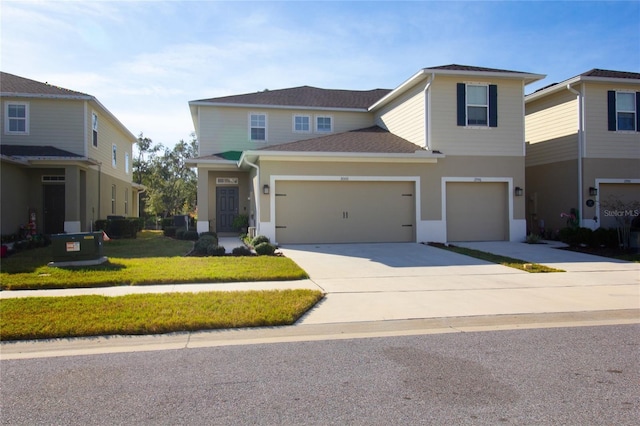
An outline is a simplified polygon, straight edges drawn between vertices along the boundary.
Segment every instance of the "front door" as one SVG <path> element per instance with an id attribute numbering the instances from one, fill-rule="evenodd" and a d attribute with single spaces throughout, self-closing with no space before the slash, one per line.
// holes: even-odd
<path id="1" fill-rule="evenodd" d="M 65 208 L 65 184 L 48 184 L 43 186 L 43 233 L 48 234 L 55 234 L 64 232 Z"/>
<path id="2" fill-rule="evenodd" d="M 233 222 L 238 213 L 238 187 L 216 187 L 216 232 L 233 232 L 238 230 L 233 228 Z"/>

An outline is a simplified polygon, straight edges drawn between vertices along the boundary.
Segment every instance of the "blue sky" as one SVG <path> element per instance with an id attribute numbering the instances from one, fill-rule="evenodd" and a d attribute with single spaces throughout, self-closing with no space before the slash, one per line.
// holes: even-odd
<path id="1" fill-rule="evenodd" d="M 395 88 L 422 68 L 455 63 L 545 74 L 548 78 L 527 87 L 527 93 L 549 83 L 562 81 L 593 68 L 640 72 L 640 1 L 609 2 L 577 1 L 560 2 L 500 1 L 439 2 L 433 1 L 352 1 L 227 2 L 213 1 L 1 1 L 0 67 L 3 71 L 90 94 L 98 98 L 135 136 L 143 132 L 156 142 L 171 146 L 180 139 L 188 139 L 193 129 L 187 102 L 191 100 L 304 85 L 336 89 Z"/>

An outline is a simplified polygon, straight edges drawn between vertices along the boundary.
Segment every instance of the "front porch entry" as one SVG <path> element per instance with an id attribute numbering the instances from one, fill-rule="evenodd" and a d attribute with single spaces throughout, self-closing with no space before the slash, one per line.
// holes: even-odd
<path id="1" fill-rule="evenodd" d="M 238 213 L 238 198 L 239 188 L 237 187 L 216 187 L 216 233 L 228 232 L 232 232 L 236 231 L 233 226 L 233 222 Z"/>

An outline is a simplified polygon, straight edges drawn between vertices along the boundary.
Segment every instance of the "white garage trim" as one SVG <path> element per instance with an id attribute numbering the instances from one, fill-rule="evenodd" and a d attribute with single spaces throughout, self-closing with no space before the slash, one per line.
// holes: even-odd
<path id="1" fill-rule="evenodd" d="M 421 203 L 420 180 L 420 176 L 316 176 L 302 175 L 298 176 L 294 175 L 272 175 L 270 178 L 270 192 L 269 196 L 270 204 L 270 222 L 260 222 L 261 233 L 269 238 L 277 244 L 276 237 L 276 204 L 277 181 L 316 181 L 339 182 L 412 182 L 415 186 L 415 219 L 416 227 L 419 227 L 421 214 L 420 207 Z M 416 237 L 419 235 L 420 229 L 416 229 Z"/>
<path id="2" fill-rule="evenodd" d="M 447 204 L 446 193 L 447 195 L 446 187 L 447 183 L 453 182 L 484 183 L 507 183 L 508 200 L 509 236 L 509 241 L 523 241 L 526 236 L 526 219 L 519 220 L 515 220 L 513 208 L 514 202 L 514 195 L 513 178 L 509 177 L 441 177 L 441 214 L 446 241 L 447 217 L 447 213 L 446 208 Z"/>

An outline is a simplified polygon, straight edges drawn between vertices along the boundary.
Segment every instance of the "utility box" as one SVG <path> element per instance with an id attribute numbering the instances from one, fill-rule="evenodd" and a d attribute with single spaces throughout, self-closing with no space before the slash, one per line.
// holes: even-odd
<path id="1" fill-rule="evenodd" d="M 51 235 L 51 243 L 53 255 L 53 262 L 62 262 L 79 261 L 96 260 L 103 257 L 103 233 L 101 232 L 76 233 L 68 234 L 57 234 Z"/>

